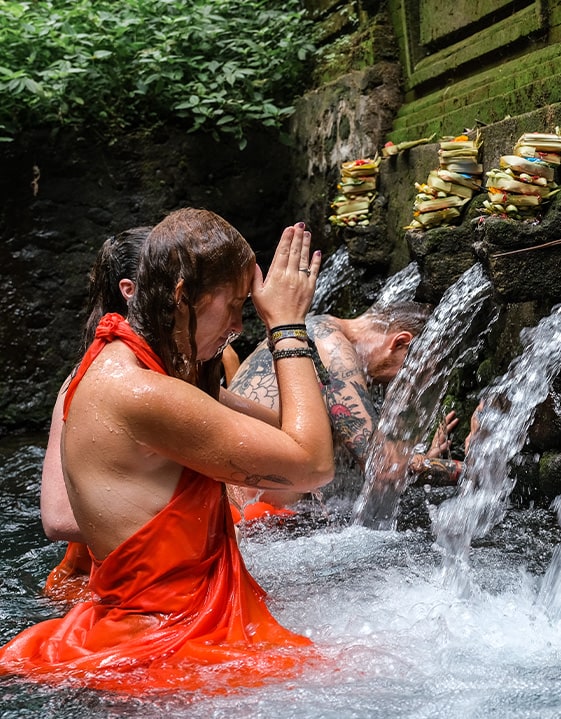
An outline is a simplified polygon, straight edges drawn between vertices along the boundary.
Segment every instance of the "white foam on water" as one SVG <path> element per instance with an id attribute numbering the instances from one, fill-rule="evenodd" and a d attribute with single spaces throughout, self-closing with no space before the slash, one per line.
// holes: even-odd
<path id="1" fill-rule="evenodd" d="M 454 595 L 441 581 L 439 549 L 418 532 L 378 532 L 355 526 L 336 532 L 326 532 L 292 540 L 246 545 L 244 552 L 249 569 L 270 593 L 272 612 L 284 625 L 310 636 L 338 669 L 324 672 L 315 668 L 290 685 L 272 685 L 264 689 L 259 701 L 269 716 L 282 716 L 274 710 L 284 704 L 285 715 L 318 719 L 322 717 L 442 717 L 458 719 L 496 715 L 502 717 L 561 716 L 561 624 L 552 621 L 545 608 L 538 604 L 539 578 L 526 573 L 516 562 L 502 561 L 497 569 L 497 556 L 490 567 L 475 564 L 475 580 L 494 587 L 493 592 L 481 589 L 467 600 Z M 245 699 L 251 705 L 262 692 L 258 691 Z M 497 573 L 502 589 L 496 588 Z"/>

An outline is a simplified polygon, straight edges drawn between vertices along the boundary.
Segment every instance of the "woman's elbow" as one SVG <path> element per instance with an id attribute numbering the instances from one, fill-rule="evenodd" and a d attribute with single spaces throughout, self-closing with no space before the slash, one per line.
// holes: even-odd
<path id="1" fill-rule="evenodd" d="M 65 521 L 62 519 L 55 519 L 48 517 L 42 516 L 42 524 L 44 533 L 50 541 L 82 541 L 81 533 L 75 521 Z"/>
<path id="2" fill-rule="evenodd" d="M 44 533 L 47 538 L 51 541 L 60 541 L 65 539 L 64 533 L 57 524 L 54 524 L 44 520 L 43 519 L 42 524 Z"/>
<path id="3" fill-rule="evenodd" d="M 335 465 L 333 457 L 331 457 L 320 463 L 317 463 L 309 473 L 307 478 L 306 487 L 303 491 L 308 492 L 312 492 L 317 490 L 324 486 L 333 480 L 335 473 Z"/>
<path id="4" fill-rule="evenodd" d="M 42 518 L 42 524 L 44 533 L 47 538 L 51 541 L 59 541 L 64 539 L 63 532 L 58 525 L 59 524 L 49 522 Z"/>

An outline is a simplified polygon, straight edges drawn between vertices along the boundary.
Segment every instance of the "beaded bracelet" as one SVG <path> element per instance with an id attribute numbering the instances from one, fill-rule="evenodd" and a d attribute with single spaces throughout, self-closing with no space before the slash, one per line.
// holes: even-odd
<path id="1" fill-rule="evenodd" d="M 330 379 L 329 374 L 320 357 L 315 344 L 309 337 L 308 339 L 308 347 L 304 348 L 290 348 L 278 350 L 274 349 L 272 351 L 272 358 L 275 360 L 292 357 L 307 357 L 311 358 L 314 364 L 316 371 L 321 382 L 324 386 L 330 384 Z"/>
<path id="2" fill-rule="evenodd" d="M 305 348 L 290 348 L 278 350 L 273 350 L 272 355 L 273 360 L 277 360 L 285 358 L 296 357 L 308 357 L 313 359 L 313 353 L 310 347 Z"/>

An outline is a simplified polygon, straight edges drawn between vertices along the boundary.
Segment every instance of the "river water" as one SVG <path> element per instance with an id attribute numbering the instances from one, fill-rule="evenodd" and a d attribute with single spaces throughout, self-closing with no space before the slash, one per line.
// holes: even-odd
<path id="1" fill-rule="evenodd" d="M 352 523 L 353 497 L 333 497 L 322 507 L 317 501 L 303 504 L 298 518 L 245 529 L 240 543 L 250 571 L 268 591 L 273 614 L 289 628 L 309 635 L 338 669 L 306 671 L 301 678 L 229 695 L 208 697 L 184 693 L 127 697 L 71 687 L 54 689 L 3 677 L 0 681 L 1 718 L 48 717 L 55 719 L 140 717 L 193 718 L 406 719 L 546 719 L 561 716 L 561 623 L 543 598 L 542 581 L 561 536 L 556 511 L 548 507 L 506 510 L 503 520 L 484 537 L 474 539 L 469 554 L 473 590 L 467 598 L 456 593 L 442 579 L 442 554 L 431 530 L 430 512 L 456 490 L 410 487 L 402 499 L 396 530 L 378 531 Z M 3 642 L 31 623 L 60 614 L 65 609 L 41 597 L 41 588 L 48 572 L 61 555 L 63 546 L 46 541 L 40 526 L 38 497 L 45 437 L 24 437 L 0 442 L 1 497 L 0 637 Z"/>

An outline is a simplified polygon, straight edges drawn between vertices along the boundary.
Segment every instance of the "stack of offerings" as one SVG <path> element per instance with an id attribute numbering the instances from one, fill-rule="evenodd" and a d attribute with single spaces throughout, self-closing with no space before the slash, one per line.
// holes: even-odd
<path id="1" fill-rule="evenodd" d="M 487 177 L 486 187 L 488 192 L 488 199 L 484 203 L 485 213 L 517 220 L 534 220 L 539 217 L 542 207 L 559 189 L 554 181 L 555 169 L 561 162 L 561 138 L 558 134 L 524 133 L 514 147 L 514 154 L 499 157 L 499 169 L 492 169 L 486 173 Z"/>
<path id="2" fill-rule="evenodd" d="M 414 218 L 405 229 L 424 230 L 439 226 L 447 226 L 458 222 L 463 207 L 481 187 L 481 179 L 483 168 L 478 159 L 480 145 L 479 134 L 472 140 L 466 134 L 453 138 L 443 138 L 440 143 L 439 155 L 440 167 L 430 172 L 426 183 L 414 183 L 417 193 L 414 203 Z"/>
<path id="3" fill-rule="evenodd" d="M 342 163 L 341 170 L 341 179 L 337 186 L 338 193 L 331 203 L 331 207 L 333 211 L 328 220 L 334 225 L 346 227 L 365 226 L 369 224 L 372 202 L 376 196 L 377 178 L 381 158 L 377 155 L 373 158 L 359 159 Z"/>

